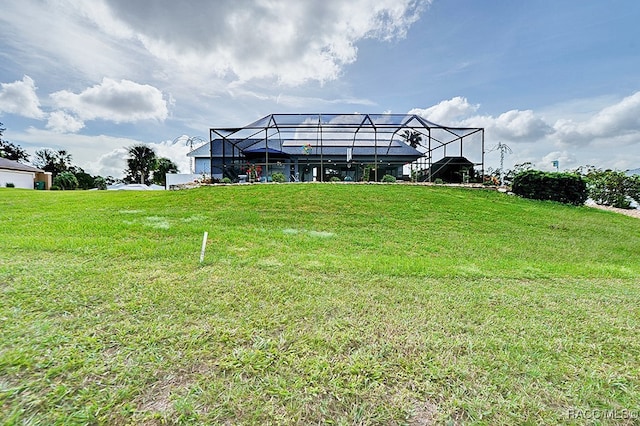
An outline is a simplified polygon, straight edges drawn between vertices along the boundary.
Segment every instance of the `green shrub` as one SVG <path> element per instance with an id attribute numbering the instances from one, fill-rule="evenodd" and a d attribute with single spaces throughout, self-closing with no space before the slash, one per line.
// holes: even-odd
<path id="1" fill-rule="evenodd" d="M 627 195 L 636 201 L 640 206 L 640 175 L 635 175 L 633 176 L 629 176 L 628 179 Z"/>
<path id="2" fill-rule="evenodd" d="M 340 178 L 336 176 L 332 176 L 329 180 L 329 182 L 341 182 L 341 179 Z"/>
<path id="3" fill-rule="evenodd" d="M 103 177 L 99 176 L 96 176 L 94 180 L 94 187 L 98 189 L 99 190 L 105 190 L 107 189 L 107 185 L 106 181 Z"/>
<path id="4" fill-rule="evenodd" d="M 586 183 L 580 175 L 570 173 L 544 172 L 537 170 L 527 170 L 516 175 L 513 182 L 512 191 L 517 195 L 527 198 L 541 200 L 548 200 L 575 205 L 581 205 L 587 200 L 587 190 Z"/>
<path id="5" fill-rule="evenodd" d="M 274 182 L 282 183 L 286 181 L 285 175 L 284 174 L 280 172 L 276 172 L 271 175 L 271 179 L 273 183 Z"/>
<path id="6" fill-rule="evenodd" d="M 434 181 L 435 184 L 444 184 L 444 183 L 443 179 L 439 178 L 436 178 Z"/>
<path id="7" fill-rule="evenodd" d="M 11 182 L 8 182 L 4 185 L 8 188 L 15 188 L 15 184 Z"/>
<path id="8" fill-rule="evenodd" d="M 222 183 L 227 184 L 231 184 L 232 182 L 230 178 L 229 177 L 225 177 L 222 179 Z"/>
<path id="9" fill-rule="evenodd" d="M 597 204 L 610 206 L 627 209 L 630 208 L 630 197 L 640 203 L 640 177 L 636 176 L 627 176 L 624 172 L 608 170 L 592 169 L 585 175 L 588 185 L 588 192 L 589 196 Z"/>
<path id="10" fill-rule="evenodd" d="M 388 183 L 392 183 L 396 182 L 396 177 L 393 176 L 388 174 L 385 174 L 382 178 L 382 182 Z"/>
<path id="11" fill-rule="evenodd" d="M 52 184 L 57 186 L 64 190 L 75 190 L 78 186 L 78 181 L 75 175 L 69 171 L 62 172 L 55 177 Z"/>

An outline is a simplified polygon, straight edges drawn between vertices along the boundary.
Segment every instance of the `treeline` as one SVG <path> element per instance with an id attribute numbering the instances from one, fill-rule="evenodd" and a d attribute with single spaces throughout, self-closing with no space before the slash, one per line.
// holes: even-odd
<path id="1" fill-rule="evenodd" d="M 136 183 L 166 185 L 166 173 L 178 173 L 178 167 L 173 161 L 167 158 L 158 156 L 152 148 L 143 144 L 138 144 L 127 148 L 127 167 L 124 171 L 125 178 L 121 179 L 108 176 L 91 175 L 72 162 L 72 155 L 65 150 L 55 150 L 46 148 L 36 151 L 31 161 L 32 165 L 52 174 L 52 189 L 72 190 L 77 189 L 107 189 L 108 185 L 119 183 Z M 3 132 L 6 130 L 0 122 L 0 157 L 23 163 L 29 162 L 29 154 L 21 147 L 3 139 Z"/>

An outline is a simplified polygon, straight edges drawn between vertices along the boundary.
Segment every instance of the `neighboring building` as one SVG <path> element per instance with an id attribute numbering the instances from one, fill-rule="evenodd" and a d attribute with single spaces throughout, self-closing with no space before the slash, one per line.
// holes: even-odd
<path id="1" fill-rule="evenodd" d="M 51 185 L 51 174 L 35 167 L 27 165 L 0 157 L 0 187 L 5 187 L 9 184 L 17 188 L 32 189 L 36 188 L 41 189 L 49 189 Z"/>
<path id="2" fill-rule="evenodd" d="M 210 128 L 210 141 L 187 154 L 195 160 L 195 174 L 212 176 L 219 179 L 227 177 L 234 181 L 251 180 L 257 169 L 260 181 L 268 181 L 275 172 L 282 173 L 287 181 L 326 181 L 335 176 L 343 180 L 359 181 L 366 174 L 366 180 L 380 180 L 386 173 L 399 178 L 407 178 L 411 169 L 431 170 L 436 161 L 448 158 L 462 158 L 463 145 L 475 149 L 474 161 L 465 160 L 460 166 L 467 170 L 476 166 L 483 170 L 484 156 L 484 128 L 457 128 L 442 126 L 429 122 L 418 116 L 407 114 L 272 114 L 242 128 Z M 451 169 L 456 164 L 449 164 L 447 168 Z M 432 179 L 427 171 L 427 181 Z"/>

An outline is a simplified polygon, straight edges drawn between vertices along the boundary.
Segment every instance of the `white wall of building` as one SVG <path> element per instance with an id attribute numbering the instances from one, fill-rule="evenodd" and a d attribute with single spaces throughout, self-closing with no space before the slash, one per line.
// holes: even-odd
<path id="1" fill-rule="evenodd" d="M 16 188 L 34 189 L 34 185 L 35 173 L 23 171 L 1 169 L 0 172 L 0 187 L 6 187 L 6 183 L 13 183 Z"/>
<path id="2" fill-rule="evenodd" d="M 170 189 L 172 185 L 176 185 L 189 183 L 193 182 L 202 178 L 202 174 L 166 174 L 166 184 L 165 188 Z"/>

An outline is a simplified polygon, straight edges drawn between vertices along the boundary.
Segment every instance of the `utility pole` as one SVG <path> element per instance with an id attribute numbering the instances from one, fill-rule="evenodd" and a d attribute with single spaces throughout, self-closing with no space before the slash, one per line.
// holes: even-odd
<path id="1" fill-rule="evenodd" d="M 509 147 L 505 144 L 501 142 L 499 142 L 497 146 L 490 150 L 489 152 L 497 150 L 501 151 L 500 152 L 500 185 L 503 186 L 504 184 L 504 159 L 505 153 L 512 153 L 512 151 L 510 147 Z"/>
<path id="2" fill-rule="evenodd" d="M 190 137 L 186 135 L 182 135 L 174 139 L 173 141 L 174 145 L 177 142 L 186 138 L 185 145 L 189 146 L 190 150 L 193 151 L 194 142 L 201 143 L 205 143 L 206 141 L 202 138 L 197 136 L 191 137 Z M 190 162 L 190 173 L 193 174 L 194 172 L 195 165 L 194 163 L 195 159 L 191 157 Z"/>

